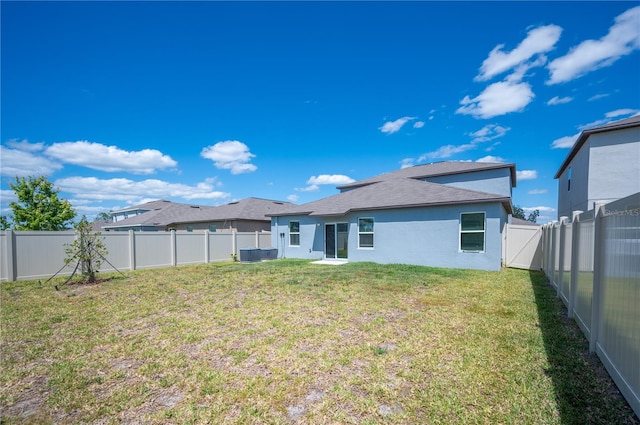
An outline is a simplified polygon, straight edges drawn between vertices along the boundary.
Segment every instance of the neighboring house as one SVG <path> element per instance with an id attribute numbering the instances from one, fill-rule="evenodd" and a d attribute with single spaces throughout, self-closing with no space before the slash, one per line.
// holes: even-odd
<path id="1" fill-rule="evenodd" d="M 272 246 L 277 247 L 280 256 L 297 258 L 347 261 L 370 261 L 380 263 L 397 263 L 445 267 L 491 270 L 499 270 L 502 263 L 502 235 L 512 210 L 511 193 L 516 184 L 515 164 L 498 163 L 441 162 L 406 168 L 338 187 L 341 193 L 306 204 L 289 207 L 278 213 L 271 213 Z"/>
<path id="2" fill-rule="evenodd" d="M 558 218 L 564 216 L 571 217 L 573 211 L 587 211 L 593 209 L 596 201 L 610 202 L 640 192 L 640 114 L 633 117 L 583 131 L 553 178 L 558 179 Z"/>
<path id="3" fill-rule="evenodd" d="M 234 231 L 242 232 L 270 230 L 270 218 L 265 214 L 277 212 L 294 204 L 286 202 L 255 198 L 251 197 L 216 207 L 176 203 L 163 200 L 155 201 L 112 212 L 115 222 L 102 225 L 102 231 L 164 231 L 175 230 L 225 232 Z M 126 214 L 128 218 L 123 218 Z"/>

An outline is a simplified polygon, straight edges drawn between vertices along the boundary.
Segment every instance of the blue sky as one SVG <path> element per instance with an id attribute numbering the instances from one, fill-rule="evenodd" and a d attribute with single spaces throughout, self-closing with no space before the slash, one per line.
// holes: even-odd
<path id="1" fill-rule="evenodd" d="M 337 193 L 335 186 L 408 166 L 447 160 L 515 162 L 519 177 L 513 198 L 514 205 L 541 211 L 540 223 L 556 218 L 557 182 L 553 177 L 581 129 L 640 114 L 640 7 L 637 2 L 178 2 L 1 2 L 1 209 L 7 215 L 13 194 L 8 185 L 16 176 L 45 175 L 61 190 L 60 196 L 71 201 L 80 216 L 105 212 L 156 199 L 214 206 L 250 196 L 304 203 Z"/>

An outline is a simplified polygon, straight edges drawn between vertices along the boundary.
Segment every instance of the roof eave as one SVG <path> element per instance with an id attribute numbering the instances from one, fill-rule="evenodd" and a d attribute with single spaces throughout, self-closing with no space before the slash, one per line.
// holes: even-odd
<path id="1" fill-rule="evenodd" d="M 611 125 L 584 130 L 579 136 L 577 140 L 572 147 L 569 153 L 556 173 L 553 179 L 558 179 L 581 148 L 590 136 L 594 134 L 602 133 L 629 128 L 638 127 L 640 124 L 637 122 L 629 122 L 618 125 Z"/>

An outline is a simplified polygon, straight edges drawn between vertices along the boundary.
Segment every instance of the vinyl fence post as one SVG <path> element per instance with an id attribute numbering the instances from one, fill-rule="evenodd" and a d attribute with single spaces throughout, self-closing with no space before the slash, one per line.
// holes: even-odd
<path id="1" fill-rule="evenodd" d="M 237 254 L 237 233 L 234 229 L 232 232 L 232 256 L 236 256 Z"/>
<path id="2" fill-rule="evenodd" d="M 573 319 L 575 306 L 577 295 L 577 286 L 579 274 L 580 243 L 580 222 L 579 218 L 582 211 L 574 211 L 572 214 L 572 220 L 573 226 L 572 230 L 571 253 L 571 267 L 570 293 L 568 311 L 568 317 Z"/>
<path id="3" fill-rule="evenodd" d="M 5 246 L 4 252 L 7 268 L 7 281 L 15 281 L 17 277 L 16 275 L 15 258 L 15 233 L 11 230 L 6 230 L 5 237 Z"/>
<path id="4" fill-rule="evenodd" d="M 204 261 L 205 263 L 209 263 L 210 249 L 210 241 L 209 234 L 210 234 L 209 230 L 205 230 L 204 235 L 205 240 L 204 241 L 204 254 L 205 258 Z"/>
<path id="5" fill-rule="evenodd" d="M 132 271 L 136 269 L 135 246 L 135 233 L 132 229 L 128 231 L 129 235 L 129 258 L 130 270 L 133 270 Z"/>
<path id="6" fill-rule="evenodd" d="M 594 265 L 592 305 L 592 320 L 589 344 L 589 353 L 595 352 L 600 330 L 601 322 L 600 316 L 602 299 L 602 286 L 604 279 L 604 270 L 605 262 L 603 245 L 605 241 L 604 203 L 596 203 L 594 214 Z"/>
<path id="7" fill-rule="evenodd" d="M 555 282 L 556 254 L 557 245 L 558 243 L 555 230 L 557 222 L 553 222 L 550 227 L 551 236 L 550 234 L 551 241 L 550 258 L 550 281 L 553 285 L 557 285 L 557 282 Z"/>
<path id="8" fill-rule="evenodd" d="M 563 216 L 560 219 L 560 232 L 558 246 L 559 251 L 558 258 L 558 272 L 557 293 L 557 297 L 560 298 L 562 293 L 563 277 L 565 250 L 566 228 L 567 225 L 566 222 L 569 217 Z"/>
<path id="9" fill-rule="evenodd" d="M 171 246 L 170 245 L 171 251 L 171 266 L 176 266 L 177 262 L 176 253 L 177 255 L 176 238 L 176 231 L 172 229 L 171 232 L 170 238 L 170 242 Z"/>
<path id="10" fill-rule="evenodd" d="M 259 235 L 258 231 L 255 231 L 255 244 L 256 248 L 260 248 Z"/>

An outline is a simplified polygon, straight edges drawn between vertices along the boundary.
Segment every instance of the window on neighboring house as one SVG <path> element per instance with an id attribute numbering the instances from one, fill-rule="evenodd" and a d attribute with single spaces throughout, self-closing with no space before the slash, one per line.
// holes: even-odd
<path id="1" fill-rule="evenodd" d="M 188 226 L 187 228 L 187 232 L 193 232 L 193 228 L 192 226 Z"/>
<path id="2" fill-rule="evenodd" d="M 289 245 L 292 246 L 300 246 L 300 225 L 299 221 L 290 221 L 289 224 L 289 233 L 290 241 Z"/>
<path id="3" fill-rule="evenodd" d="M 210 225 L 209 227 L 209 231 L 212 232 L 216 232 L 216 225 Z"/>
<path id="4" fill-rule="evenodd" d="M 374 248 L 374 218 L 358 218 L 358 237 L 359 248 Z"/>
<path id="5" fill-rule="evenodd" d="M 483 252 L 485 248 L 485 212 L 480 212 L 478 213 L 462 213 L 460 217 L 460 251 Z"/>
<path id="6" fill-rule="evenodd" d="M 571 187 L 572 169 L 573 168 L 569 167 L 567 173 L 567 190 L 570 191 Z"/>

